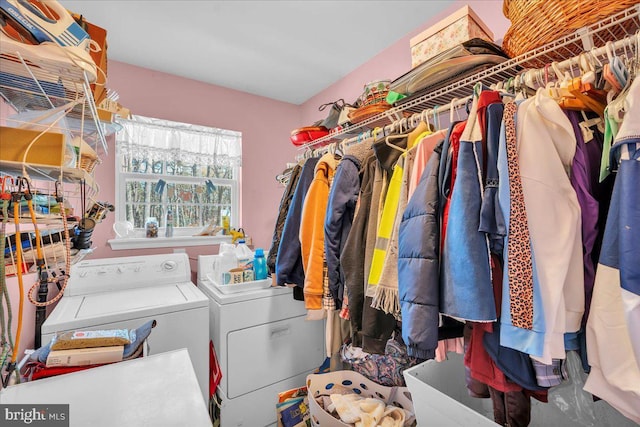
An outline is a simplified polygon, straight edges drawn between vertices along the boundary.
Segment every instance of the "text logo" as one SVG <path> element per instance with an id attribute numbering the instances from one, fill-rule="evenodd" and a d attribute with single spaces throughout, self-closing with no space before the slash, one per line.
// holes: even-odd
<path id="1" fill-rule="evenodd" d="M 47 427 L 69 427 L 69 404 L 53 404 L 49 405 L 43 404 L 0 404 L 0 415 L 1 425 L 9 427 L 20 426 Z"/>

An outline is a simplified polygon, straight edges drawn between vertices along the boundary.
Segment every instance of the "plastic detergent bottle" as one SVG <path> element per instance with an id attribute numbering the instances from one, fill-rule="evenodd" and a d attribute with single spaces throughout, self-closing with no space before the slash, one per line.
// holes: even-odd
<path id="1" fill-rule="evenodd" d="M 228 272 L 232 269 L 238 267 L 238 260 L 236 255 L 234 246 L 229 244 L 220 244 L 220 250 L 218 256 L 217 274 L 218 274 L 221 285 L 224 283 L 223 277 L 224 273 Z"/>
<path id="2" fill-rule="evenodd" d="M 263 248 L 257 248 L 255 252 L 254 260 L 253 264 L 254 274 L 255 280 L 262 280 L 267 278 L 267 271 L 266 260 L 264 254 Z"/>
<path id="3" fill-rule="evenodd" d="M 239 240 L 235 251 L 237 258 L 239 267 L 243 267 L 247 265 L 253 261 L 254 255 L 250 248 L 246 245 L 245 240 Z"/>

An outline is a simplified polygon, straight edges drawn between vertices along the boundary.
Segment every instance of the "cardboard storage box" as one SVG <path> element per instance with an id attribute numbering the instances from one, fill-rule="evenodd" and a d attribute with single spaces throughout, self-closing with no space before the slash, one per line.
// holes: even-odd
<path id="1" fill-rule="evenodd" d="M 65 366 L 82 366 L 111 363 L 122 361 L 123 355 L 124 345 L 114 346 L 87 348 L 83 348 L 64 350 L 51 350 L 47 358 L 46 363 L 46 367 Z"/>
<path id="2" fill-rule="evenodd" d="M 22 162 L 26 160 L 27 164 L 36 165 L 60 167 L 64 165 L 65 159 L 65 135 L 61 133 L 51 132 L 46 132 L 40 136 L 41 131 L 21 129 L 12 127 L 0 126 L 0 161 Z M 25 160 L 25 151 L 27 154 Z"/>
<path id="3" fill-rule="evenodd" d="M 468 40 L 475 38 L 480 38 L 493 43 L 493 34 L 489 29 L 469 6 L 466 5 L 451 15 L 414 37 L 410 39 L 411 54 L 412 60 L 412 69 L 436 55 L 448 49 Z"/>

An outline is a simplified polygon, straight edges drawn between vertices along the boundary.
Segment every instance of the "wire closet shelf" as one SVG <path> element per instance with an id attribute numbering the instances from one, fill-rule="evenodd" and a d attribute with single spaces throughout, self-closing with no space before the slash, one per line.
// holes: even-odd
<path id="1" fill-rule="evenodd" d="M 408 113 L 418 114 L 426 110 L 448 105 L 454 100 L 468 97 L 477 83 L 489 85 L 505 82 L 528 69 L 542 68 L 553 62 L 561 62 L 571 66 L 575 65 L 577 55 L 583 52 L 592 52 L 597 49 L 604 48 L 609 41 L 618 41 L 630 37 L 640 29 L 640 3 L 625 10 L 539 48 L 530 51 L 472 75 L 458 80 L 365 120 L 355 125 L 347 126 L 338 131 L 300 146 L 299 150 L 319 147 L 342 140 L 338 136 L 355 134 L 400 120 Z M 615 48 L 619 48 L 625 43 L 618 43 Z"/>

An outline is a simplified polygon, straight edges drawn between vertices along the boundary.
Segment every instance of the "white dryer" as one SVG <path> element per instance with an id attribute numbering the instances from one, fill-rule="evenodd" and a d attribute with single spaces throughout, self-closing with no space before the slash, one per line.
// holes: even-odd
<path id="1" fill-rule="evenodd" d="M 155 319 L 157 323 L 148 340 L 150 354 L 186 348 L 191 359 L 204 399 L 208 403 L 209 373 L 209 300 L 190 280 L 190 267 L 187 255 L 183 253 L 131 257 L 85 260 L 72 266 L 70 279 L 64 295 L 42 326 L 42 343 L 48 343 L 56 333 L 80 329 L 92 329 L 137 328 L 148 320 Z"/>
<path id="2" fill-rule="evenodd" d="M 222 427 L 240 426 L 253 427 L 275 425 L 277 393 L 305 385 L 306 376 L 322 364 L 324 357 L 324 321 L 306 321 L 306 310 L 303 303 L 292 298 L 292 289 L 285 287 L 270 287 L 265 289 L 225 294 L 209 281 L 207 276 L 213 274 L 215 256 L 206 255 L 198 258 L 198 287 L 209 297 L 211 304 L 209 328 L 223 376 L 218 391 L 222 399 L 221 417 Z"/>

